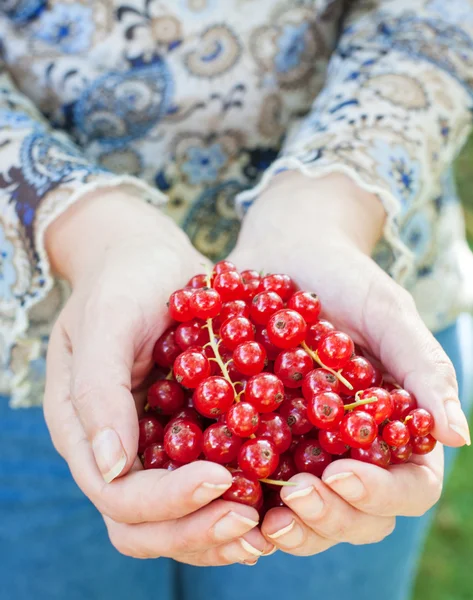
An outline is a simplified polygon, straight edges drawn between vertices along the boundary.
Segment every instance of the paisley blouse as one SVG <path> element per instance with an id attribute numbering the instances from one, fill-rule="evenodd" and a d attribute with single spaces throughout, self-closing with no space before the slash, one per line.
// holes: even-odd
<path id="1" fill-rule="evenodd" d="M 470 132 L 473 103 L 473 1 L 468 0 L 172 0 L 0 0 L 0 392 L 10 394 L 13 407 L 40 403 L 44 378 L 44 358 L 50 327 L 69 293 L 66 285 L 52 277 L 43 243 L 45 229 L 55 218 L 92 189 L 122 184 L 168 213 L 182 226 L 198 249 L 213 259 L 224 256 L 235 242 L 244 212 L 276 172 L 294 168 L 313 178 L 335 171 L 346 173 L 362 187 L 378 195 L 387 212 L 385 235 L 373 256 L 382 267 L 411 291 L 429 328 L 439 330 L 472 305 L 473 264 L 464 237 L 464 225 L 449 166 Z"/>

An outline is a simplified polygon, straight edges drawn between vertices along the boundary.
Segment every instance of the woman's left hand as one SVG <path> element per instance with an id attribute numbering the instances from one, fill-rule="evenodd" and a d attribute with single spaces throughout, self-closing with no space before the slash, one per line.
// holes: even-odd
<path id="1" fill-rule="evenodd" d="M 296 555 L 310 555 L 321 552 L 338 543 L 366 544 L 380 541 L 394 530 L 396 516 L 420 516 L 436 503 L 441 493 L 443 476 L 443 444 L 459 446 L 469 443 L 468 424 L 460 406 L 454 368 L 445 353 L 421 320 L 411 296 L 383 272 L 369 256 L 381 234 L 384 220 L 384 209 L 376 197 L 361 190 L 343 175 L 332 175 L 319 180 L 311 180 L 295 173 L 285 173 L 277 177 L 248 213 L 236 248 L 229 258 L 240 268 L 262 269 L 266 272 L 282 272 L 291 275 L 302 288 L 315 292 L 320 296 L 324 314 L 379 359 L 400 384 L 416 395 L 419 405 L 429 410 L 435 418 L 434 436 L 441 442 L 430 455 L 413 457 L 410 463 L 384 469 L 370 464 L 348 459 L 338 460 L 329 465 L 321 479 L 305 473 L 298 474 L 292 480 L 297 486 L 283 488 L 281 497 L 288 508 L 273 508 L 267 514 L 261 527 L 265 537 L 283 551 Z"/>

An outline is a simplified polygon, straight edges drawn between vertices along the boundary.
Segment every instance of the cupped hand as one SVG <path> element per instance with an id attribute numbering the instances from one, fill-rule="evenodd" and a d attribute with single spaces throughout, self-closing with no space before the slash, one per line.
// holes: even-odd
<path id="1" fill-rule="evenodd" d="M 54 445 L 67 462 L 78 485 L 103 515 L 112 542 L 120 552 L 135 557 L 170 557 L 193 565 L 220 565 L 238 562 L 252 562 L 274 547 L 264 539 L 257 527 L 258 515 L 252 508 L 216 499 L 231 485 L 231 474 L 224 468 L 213 463 L 197 462 L 172 472 L 161 470 L 144 471 L 138 458 L 138 417 L 144 405 L 143 389 L 152 367 L 152 350 L 155 341 L 168 326 L 166 302 L 171 292 L 183 286 L 191 276 L 202 270 L 205 259 L 193 248 L 185 235 L 169 219 L 140 200 L 116 190 L 89 197 L 70 209 L 48 229 L 47 247 L 54 269 L 72 282 L 73 291 L 52 332 L 48 351 L 45 414 Z"/>
<path id="2" fill-rule="evenodd" d="M 347 459 L 339 460 L 328 466 L 321 480 L 309 474 L 299 474 L 291 480 L 298 486 L 282 489 L 281 496 L 288 508 L 274 508 L 266 514 L 262 527 L 265 537 L 278 548 L 296 555 L 316 554 L 340 542 L 362 544 L 380 541 L 394 529 L 396 515 L 416 516 L 424 514 L 440 497 L 443 477 L 443 445 L 460 446 L 470 442 L 468 424 L 459 402 L 457 381 L 451 361 L 421 320 L 411 296 L 376 265 L 369 255 L 381 235 L 385 216 L 381 203 L 376 197 L 361 190 L 344 175 L 331 175 L 315 181 L 295 173 L 285 173 L 278 176 L 252 207 L 245 219 L 237 247 L 229 258 L 241 269 L 248 268 L 290 274 L 303 290 L 315 291 L 320 297 L 324 315 L 381 361 L 398 382 L 417 397 L 418 405 L 431 411 L 435 420 L 434 435 L 440 443 L 431 455 L 415 457 L 411 463 L 383 469 L 376 466 Z"/>

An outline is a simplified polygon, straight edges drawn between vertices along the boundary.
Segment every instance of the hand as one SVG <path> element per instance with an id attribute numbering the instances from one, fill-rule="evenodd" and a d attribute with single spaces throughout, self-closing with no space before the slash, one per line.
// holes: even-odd
<path id="1" fill-rule="evenodd" d="M 399 383 L 416 395 L 419 405 L 429 410 L 435 418 L 434 436 L 443 444 L 460 446 L 470 441 L 468 425 L 460 406 L 455 372 L 451 362 L 421 320 L 411 296 L 383 272 L 369 256 L 382 231 L 385 211 L 376 197 L 361 190 L 343 175 L 332 175 L 315 181 L 296 173 L 285 173 L 278 176 L 250 210 L 245 220 L 237 246 L 230 258 L 241 269 L 248 268 L 290 274 L 302 288 L 319 293 L 325 315 L 380 360 Z M 298 555 L 312 555 L 341 542 L 362 544 L 380 541 L 394 529 L 396 515 L 416 516 L 424 513 L 437 501 L 441 493 L 443 473 L 443 450 L 439 443 L 433 453 L 422 457 L 418 456 L 409 464 L 394 466 L 386 470 L 372 465 L 351 460 L 338 460 L 327 468 L 321 480 L 308 474 L 299 474 L 292 479 L 298 486 L 282 489 L 281 496 L 288 508 L 273 509 L 267 513 L 261 529 L 265 537 L 283 551 Z"/>
<path id="2" fill-rule="evenodd" d="M 171 292 L 185 284 L 190 277 L 201 270 L 205 259 L 194 250 L 185 235 L 169 219 L 140 200 L 116 190 L 85 198 L 71 208 L 48 229 L 46 244 L 54 269 L 72 283 L 73 293 L 54 327 L 49 344 L 45 404 L 45 415 L 55 447 L 68 463 L 76 482 L 103 515 L 112 542 L 121 553 L 140 558 L 163 556 L 196 565 L 220 565 L 238 562 L 252 562 L 274 546 L 266 542 L 257 528 L 258 515 L 252 508 L 216 499 L 231 485 L 231 474 L 222 466 L 198 461 L 173 472 L 162 470 L 144 471 L 137 456 L 138 438 L 138 413 L 142 411 L 144 400 L 142 390 L 152 365 L 151 355 L 154 343 L 168 325 L 166 302 Z"/>

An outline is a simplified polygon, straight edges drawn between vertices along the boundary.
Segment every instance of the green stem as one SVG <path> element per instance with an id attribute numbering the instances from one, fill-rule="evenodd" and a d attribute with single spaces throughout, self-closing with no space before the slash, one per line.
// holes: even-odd
<path id="1" fill-rule="evenodd" d="M 275 480 L 266 478 L 265 479 L 261 479 L 259 480 L 260 482 L 269 484 L 276 485 L 283 487 L 292 487 L 297 486 L 297 483 L 293 482 L 288 482 L 279 480 Z"/>
<path id="2" fill-rule="evenodd" d="M 307 345 L 305 341 L 301 345 L 302 347 L 317 364 L 332 374 L 342 383 L 350 390 L 353 390 L 353 385 L 338 372 L 323 364 L 318 355 L 316 351 L 315 352 Z"/>
<path id="3" fill-rule="evenodd" d="M 358 400 L 353 403 L 345 405 L 345 410 L 352 410 L 360 406 L 373 403 L 378 401 L 379 400 L 375 397 L 365 398 L 367 399 Z"/>

